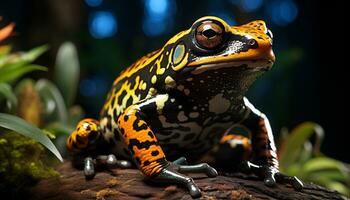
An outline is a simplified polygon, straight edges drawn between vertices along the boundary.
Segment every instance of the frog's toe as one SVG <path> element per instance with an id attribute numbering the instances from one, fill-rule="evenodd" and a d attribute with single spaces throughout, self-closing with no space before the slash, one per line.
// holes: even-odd
<path id="1" fill-rule="evenodd" d="M 276 185 L 276 183 L 288 184 L 292 185 L 295 190 L 300 191 L 304 188 L 303 183 L 298 178 L 294 176 L 290 176 L 280 173 L 279 170 L 272 167 L 261 165 L 256 165 L 248 161 L 247 162 L 243 162 L 241 165 L 241 172 L 248 173 L 252 173 L 258 176 L 263 177 L 264 177 L 264 182 L 266 186 L 272 187 Z"/>
<path id="2" fill-rule="evenodd" d="M 209 177 L 216 177 L 218 174 L 218 172 L 212 167 L 208 164 L 206 163 L 199 163 L 201 164 L 191 165 L 181 165 L 177 166 L 179 167 L 178 171 L 181 173 L 204 173 Z"/>
<path id="3" fill-rule="evenodd" d="M 172 162 L 174 163 L 172 164 L 179 165 L 187 165 L 188 163 L 187 164 L 187 159 L 185 157 L 181 157 L 176 160 Z"/>
<path id="4" fill-rule="evenodd" d="M 278 172 L 275 176 L 278 182 L 284 183 L 291 184 L 295 190 L 300 191 L 302 190 L 304 186 L 301 180 L 300 180 L 295 176 L 288 176 Z"/>
<path id="5" fill-rule="evenodd" d="M 131 168 L 132 164 L 130 161 L 124 160 L 119 160 L 112 154 L 108 154 L 110 155 L 100 155 L 96 157 L 96 162 L 101 165 L 105 165 L 112 168 L 114 167 L 127 168 Z"/>
<path id="6" fill-rule="evenodd" d="M 193 198 L 197 198 L 201 196 L 201 192 L 198 186 L 194 183 L 193 179 L 189 177 L 179 173 L 172 168 L 166 169 L 168 168 L 165 168 L 155 177 L 151 180 L 154 182 L 158 182 L 175 183 L 187 187 L 188 191 L 189 189 L 190 194 Z"/>
<path id="7" fill-rule="evenodd" d="M 92 179 L 95 175 L 95 168 L 93 159 L 90 157 L 86 157 L 84 160 L 84 174 L 86 179 Z"/>

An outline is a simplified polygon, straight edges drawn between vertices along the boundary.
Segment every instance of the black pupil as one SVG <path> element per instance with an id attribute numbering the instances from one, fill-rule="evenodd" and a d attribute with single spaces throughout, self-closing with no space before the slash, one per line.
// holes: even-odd
<path id="1" fill-rule="evenodd" d="M 204 30 L 202 33 L 205 37 L 210 38 L 211 38 L 217 35 L 217 32 L 212 29 L 206 29 L 208 30 Z"/>

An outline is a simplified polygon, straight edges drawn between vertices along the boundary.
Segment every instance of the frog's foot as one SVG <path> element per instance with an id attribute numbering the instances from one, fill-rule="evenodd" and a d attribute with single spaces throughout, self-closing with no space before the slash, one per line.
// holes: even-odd
<path id="1" fill-rule="evenodd" d="M 181 157 L 173 162 L 169 162 L 169 165 L 160 172 L 159 174 L 152 178 L 153 183 L 154 182 L 159 182 L 174 183 L 182 185 L 188 188 L 189 191 L 191 196 L 195 198 L 201 196 L 201 192 L 197 185 L 195 183 L 192 178 L 182 174 L 183 173 L 204 173 L 209 177 L 215 177 L 218 175 L 217 171 L 206 163 L 202 163 L 194 165 L 187 165 L 187 160 L 183 157 Z"/>
<path id="2" fill-rule="evenodd" d="M 95 175 L 96 173 L 95 168 L 98 166 L 105 166 L 109 168 L 119 167 L 120 168 L 130 168 L 132 165 L 130 161 L 122 160 L 117 160 L 115 156 L 112 154 L 108 154 L 110 155 L 101 155 L 97 156 L 94 160 L 92 157 L 86 157 L 84 160 L 84 174 L 87 179 L 92 179 Z"/>
<path id="3" fill-rule="evenodd" d="M 279 183 L 288 184 L 292 185 L 295 190 L 300 191 L 303 189 L 303 183 L 295 176 L 290 176 L 280 173 L 279 170 L 273 167 L 269 166 L 261 165 L 263 166 L 256 165 L 248 161 L 246 161 L 242 163 L 241 167 L 241 171 L 245 173 L 252 173 L 260 177 L 264 177 L 264 184 L 270 187 L 275 186 L 277 182 Z"/>

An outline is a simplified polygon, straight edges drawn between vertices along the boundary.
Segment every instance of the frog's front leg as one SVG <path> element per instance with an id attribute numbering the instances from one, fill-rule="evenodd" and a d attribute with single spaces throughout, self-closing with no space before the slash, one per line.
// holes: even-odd
<path id="1" fill-rule="evenodd" d="M 169 95 L 165 94 L 163 95 L 158 95 L 140 102 L 127 108 L 124 112 L 118 119 L 118 125 L 125 143 L 132 154 L 134 160 L 138 167 L 151 181 L 156 182 L 174 183 L 182 185 L 189 189 L 191 196 L 196 197 L 201 195 L 200 190 L 191 178 L 180 173 L 194 172 L 205 173 L 211 177 L 217 176 L 216 170 L 205 163 L 194 165 L 181 165 L 186 164 L 186 160 L 182 157 L 176 161 L 172 162 L 167 161 L 164 153 L 161 147 L 158 143 L 155 132 L 158 130 L 152 130 L 149 125 L 152 119 L 157 120 L 160 113 L 162 113 L 164 108 L 167 107 L 170 109 L 175 106 L 175 100 L 171 101 Z"/>
<path id="2" fill-rule="evenodd" d="M 258 110 L 245 98 L 244 101 L 245 105 L 250 111 L 248 117 L 241 123 L 251 130 L 251 134 L 253 155 L 253 162 L 259 165 L 253 164 L 247 161 L 244 166 L 245 168 L 259 176 L 264 177 L 264 183 L 269 186 L 273 186 L 278 182 L 287 183 L 292 185 L 297 190 L 301 190 L 303 187 L 303 183 L 296 177 L 291 177 L 283 174 L 279 172 L 279 163 L 277 159 L 277 154 L 272 132 L 269 122 L 266 116 Z"/>
<path id="3" fill-rule="evenodd" d="M 105 155 L 98 155 L 99 150 L 98 149 L 105 141 L 101 130 L 99 121 L 94 119 L 88 118 L 80 121 L 77 125 L 76 129 L 72 132 L 67 140 L 66 144 L 67 148 L 73 155 L 79 163 L 74 163 L 75 165 L 79 165 L 84 164 L 84 175 L 88 178 L 92 178 L 95 174 L 95 165 L 105 165 L 109 167 L 117 166 L 123 168 L 127 168 L 131 167 L 131 163 L 129 161 L 121 160 L 117 160 L 113 154 Z M 82 157 L 85 160 L 81 160 Z"/>

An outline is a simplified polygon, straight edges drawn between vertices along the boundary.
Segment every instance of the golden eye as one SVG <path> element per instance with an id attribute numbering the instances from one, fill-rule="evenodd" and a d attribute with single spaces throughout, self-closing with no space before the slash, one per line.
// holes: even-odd
<path id="1" fill-rule="evenodd" d="M 221 26 L 211 21 L 204 21 L 196 30 L 196 36 L 195 34 L 196 40 L 199 45 L 207 49 L 212 49 L 218 46 L 222 43 L 223 39 L 223 30 Z"/>

